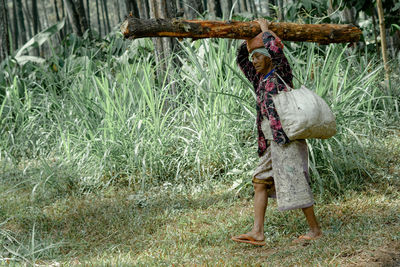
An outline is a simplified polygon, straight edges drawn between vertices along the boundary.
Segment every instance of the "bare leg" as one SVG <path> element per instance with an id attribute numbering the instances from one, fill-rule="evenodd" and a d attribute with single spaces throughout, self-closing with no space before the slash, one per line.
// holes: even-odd
<path id="1" fill-rule="evenodd" d="M 295 242 L 300 242 L 304 240 L 309 240 L 316 239 L 322 236 L 322 232 L 320 227 L 315 216 L 313 206 L 309 206 L 311 207 L 304 208 L 302 209 L 307 221 L 310 228 L 310 231 L 305 235 L 303 235 L 298 238 L 293 241 Z"/>
<path id="2" fill-rule="evenodd" d="M 256 240 L 264 240 L 264 221 L 265 213 L 268 202 L 268 198 L 267 185 L 263 184 L 254 183 L 255 196 L 254 197 L 254 223 L 253 227 L 251 231 L 245 234 L 246 235 L 251 237 L 255 239 Z"/>
<path id="3" fill-rule="evenodd" d="M 253 228 L 250 232 L 256 240 L 264 240 L 264 224 L 265 214 L 266 208 L 268 204 L 268 199 L 267 186 L 264 184 L 260 184 L 254 183 L 255 194 L 254 199 L 254 224 Z"/>

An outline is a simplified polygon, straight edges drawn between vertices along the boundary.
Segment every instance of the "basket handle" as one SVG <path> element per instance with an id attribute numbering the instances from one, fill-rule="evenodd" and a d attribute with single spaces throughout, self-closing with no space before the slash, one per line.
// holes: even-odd
<path id="1" fill-rule="evenodd" d="M 276 72 L 275 73 L 285 85 L 289 90 L 290 88 L 289 92 L 290 91 L 295 89 L 293 88 L 286 83 L 280 75 Z"/>

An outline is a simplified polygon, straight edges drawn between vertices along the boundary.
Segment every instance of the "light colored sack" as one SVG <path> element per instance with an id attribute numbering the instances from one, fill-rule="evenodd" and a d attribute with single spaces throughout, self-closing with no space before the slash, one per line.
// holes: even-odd
<path id="1" fill-rule="evenodd" d="M 325 101 L 318 95 L 314 92 L 310 90 L 303 85 L 298 89 L 294 90 L 286 84 L 280 76 L 276 73 L 279 78 L 283 81 L 289 90 L 290 91 L 282 91 L 272 97 L 284 131 L 290 140 L 315 138 L 320 139 L 326 139 L 331 137 L 336 134 L 336 125 L 335 116 Z M 268 134 L 271 133 L 271 129 L 265 129 Z M 272 140 L 272 133 L 271 136 L 266 136 L 266 138 Z M 267 128 L 265 124 L 263 128 Z"/>

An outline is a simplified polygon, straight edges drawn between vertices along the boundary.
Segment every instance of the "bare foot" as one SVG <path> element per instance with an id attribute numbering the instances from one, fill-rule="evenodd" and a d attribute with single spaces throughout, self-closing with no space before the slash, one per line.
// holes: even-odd
<path id="1" fill-rule="evenodd" d="M 294 240 L 293 239 L 293 243 L 302 243 L 308 241 L 314 240 L 319 238 L 322 237 L 323 234 L 321 230 L 319 229 L 314 229 L 316 230 L 311 230 L 311 231 L 304 235 L 299 236 L 299 237 Z"/>

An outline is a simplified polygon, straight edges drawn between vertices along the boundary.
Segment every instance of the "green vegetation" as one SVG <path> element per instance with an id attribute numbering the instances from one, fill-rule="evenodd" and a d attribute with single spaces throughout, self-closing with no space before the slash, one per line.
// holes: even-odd
<path id="1" fill-rule="evenodd" d="M 179 69 L 170 68 L 164 79 L 158 76 L 152 44 L 147 39 L 127 43 L 116 33 L 105 40 L 80 39 L 71 34 L 60 48 L 53 48 L 52 56 L 44 63 L 28 61 L 21 67 L 11 59 L 2 63 L 0 81 L 0 256 L 13 263 L 23 262 L 48 264 L 52 262 L 105 264 L 172 265 L 205 265 L 282 264 L 335 265 L 373 257 L 368 252 L 387 246 L 399 248 L 400 232 L 399 214 L 400 162 L 399 86 L 400 78 L 396 72 L 392 73 L 391 88 L 383 84 L 383 68 L 370 53 L 341 45 L 287 44 L 285 49 L 296 76 L 295 85 L 306 84 L 325 98 L 337 115 L 338 135 L 328 140 L 313 140 L 309 142 L 313 189 L 318 201 L 317 212 L 326 234 L 324 238 L 306 247 L 291 246 L 290 240 L 305 230 L 306 226 L 297 212 L 279 213 L 273 207 L 268 209 L 266 226 L 267 248 L 256 248 L 231 243 L 228 237 L 249 228 L 252 219 L 250 174 L 256 163 L 255 102 L 251 87 L 235 64 L 236 42 L 225 40 L 202 40 L 191 43 L 182 41 L 182 51 L 167 61 L 180 63 Z M 393 69 L 398 69 L 400 62 L 399 58 L 392 60 Z"/>

